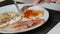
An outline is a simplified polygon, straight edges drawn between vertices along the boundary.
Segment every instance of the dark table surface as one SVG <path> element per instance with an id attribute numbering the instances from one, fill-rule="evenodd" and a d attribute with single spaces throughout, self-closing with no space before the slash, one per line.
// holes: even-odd
<path id="1" fill-rule="evenodd" d="M 53 10 L 49 9 L 47 9 L 49 12 L 49 18 L 47 22 L 45 24 L 40 27 L 36 28 L 36 29 L 25 32 L 19 34 L 47 34 L 59 21 L 60 23 L 60 11 Z M 14 2 L 10 0 L 5 0 L 7 1 L 0 2 L 0 7 L 2 7 L 7 5 L 14 4 Z M 20 2 L 20 4 L 24 4 L 22 3 Z M 2 32 L 1 34 L 3 34 Z M 19 2 L 18 1 L 18 3 L 19 3 Z M 15 34 L 16 34 L 16 33 L 15 32 Z M 17 32 L 17 34 L 18 34 L 18 33 Z"/>

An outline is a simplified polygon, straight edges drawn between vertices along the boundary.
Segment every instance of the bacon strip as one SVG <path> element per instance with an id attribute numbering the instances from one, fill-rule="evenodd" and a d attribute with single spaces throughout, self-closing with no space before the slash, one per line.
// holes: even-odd
<path id="1" fill-rule="evenodd" d="M 21 29 L 26 29 L 38 24 L 45 22 L 44 19 L 41 19 L 37 18 L 34 20 L 22 21 L 11 25 L 11 27 L 18 30 Z"/>

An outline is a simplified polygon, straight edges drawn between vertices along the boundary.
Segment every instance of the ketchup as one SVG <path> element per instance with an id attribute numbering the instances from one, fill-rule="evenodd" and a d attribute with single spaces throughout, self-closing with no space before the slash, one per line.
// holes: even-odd
<path id="1" fill-rule="evenodd" d="M 34 16 L 34 17 L 39 15 L 39 11 L 37 10 L 26 10 L 24 13 L 24 17 L 27 18 L 31 17 L 29 16 Z"/>

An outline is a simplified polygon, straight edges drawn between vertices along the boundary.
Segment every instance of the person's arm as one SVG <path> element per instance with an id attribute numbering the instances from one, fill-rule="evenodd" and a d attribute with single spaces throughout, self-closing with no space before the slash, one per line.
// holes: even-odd
<path id="1" fill-rule="evenodd" d="M 44 1 L 48 3 L 51 2 L 55 2 L 59 4 L 60 4 L 60 0 L 43 0 Z M 34 5 L 40 4 L 39 3 L 41 0 L 34 0 L 33 6 Z"/>
<path id="2" fill-rule="evenodd" d="M 42 1 L 42 0 L 35 0 L 34 1 L 33 5 L 37 5 L 38 3 Z M 43 0 L 44 1 L 48 3 L 52 1 L 50 0 Z"/>
<path id="3" fill-rule="evenodd" d="M 60 0 L 57 0 L 56 3 L 60 4 Z"/>

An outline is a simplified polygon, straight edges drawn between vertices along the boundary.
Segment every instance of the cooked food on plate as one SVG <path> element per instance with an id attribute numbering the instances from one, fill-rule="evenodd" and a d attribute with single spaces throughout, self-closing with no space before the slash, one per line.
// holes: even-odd
<path id="1" fill-rule="evenodd" d="M 6 26 L 8 23 L 10 26 L 9 27 L 15 30 L 22 30 L 22 29 L 26 29 L 37 25 L 46 21 L 45 20 L 41 18 L 40 17 L 44 16 L 44 11 L 43 10 L 26 10 L 22 13 L 22 16 L 23 18 L 20 20 L 20 18 L 21 16 L 18 16 L 18 13 L 15 12 L 6 12 L 6 13 L 2 13 L 2 14 L 0 14 L 0 27 Z M 10 21 L 12 21 L 10 22 Z M 12 23 L 11 22 L 12 22 Z M 11 23 L 11 24 L 10 24 Z M 4 25 L 5 24 L 5 25 Z"/>
<path id="2" fill-rule="evenodd" d="M 34 19 L 38 17 L 44 16 L 44 11 L 42 10 L 26 10 L 23 14 L 24 17 L 27 18 Z"/>
<path id="3" fill-rule="evenodd" d="M 42 10 L 25 10 L 22 16 L 23 16 L 22 20 L 15 23 L 11 25 L 11 29 L 12 28 L 15 30 L 21 30 L 29 28 L 37 25 L 41 23 L 45 22 L 45 20 L 39 17 L 45 16 L 44 15 L 44 11 Z"/>
<path id="4" fill-rule="evenodd" d="M 21 30 L 29 28 L 37 25 L 46 21 L 43 19 L 37 18 L 34 20 L 30 20 L 30 19 L 26 21 L 21 21 L 20 23 L 20 21 L 11 25 L 11 29 L 12 28 L 15 30 Z"/>
<path id="5" fill-rule="evenodd" d="M 13 18 L 14 20 L 17 16 L 18 15 L 14 12 L 8 12 L 0 14 L 0 27 L 2 27 L 8 24 L 10 20 L 11 21 Z"/>

